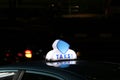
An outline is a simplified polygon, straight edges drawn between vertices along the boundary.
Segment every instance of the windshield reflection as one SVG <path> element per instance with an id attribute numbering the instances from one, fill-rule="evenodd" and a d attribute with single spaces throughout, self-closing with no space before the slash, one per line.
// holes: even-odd
<path id="1" fill-rule="evenodd" d="M 72 60 L 74 61 L 64 61 L 52 62 L 46 62 L 46 65 L 56 67 L 62 68 L 66 68 L 70 66 L 70 65 L 74 65 L 78 62 L 76 61 Z"/>

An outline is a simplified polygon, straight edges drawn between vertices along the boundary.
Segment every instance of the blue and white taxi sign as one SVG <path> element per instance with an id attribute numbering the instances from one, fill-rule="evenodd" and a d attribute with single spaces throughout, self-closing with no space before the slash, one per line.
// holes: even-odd
<path id="1" fill-rule="evenodd" d="M 62 40 L 58 39 L 56 40 L 55 40 L 52 46 L 53 48 L 53 50 L 49 51 L 46 56 L 46 60 L 51 61 L 65 60 L 68 60 L 77 59 L 77 55 L 76 55 L 75 51 L 74 51 L 68 48 L 70 48 L 70 45 L 66 42 Z"/>

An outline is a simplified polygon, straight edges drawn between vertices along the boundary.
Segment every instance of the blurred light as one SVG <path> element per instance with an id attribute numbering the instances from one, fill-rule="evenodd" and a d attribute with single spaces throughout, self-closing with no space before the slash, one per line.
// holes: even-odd
<path id="1" fill-rule="evenodd" d="M 56 5 L 52 4 L 50 5 L 53 7 Z"/>
<path id="2" fill-rule="evenodd" d="M 25 54 L 25 57 L 28 58 L 32 58 L 32 54 Z"/>
<path id="3" fill-rule="evenodd" d="M 77 5 L 74 7 L 79 8 L 79 6 Z"/>
<path id="4" fill-rule="evenodd" d="M 6 73 L 0 73 L 0 78 L 11 76 L 16 74 L 12 72 L 13 73 L 8 73 L 4 72 Z"/>
<path id="5" fill-rule="evenodd" d="M 80 56 L 80 52 L 78 50 L 77 55 L 78 56 Z"/>
<path id="6" fill-rule="evenodd" d="M 23 54 L 21 53 L 16 54 L 20 57 L 23 57 Z"/>
<path id="7" fill-rule="evenodd" d="M 30 50 L 25 50 L 25 53 L 28 54 L 32 54 L 32 51 Z"/>
<path id="8" fill-rule="evenodd" d="M 30 50 L 25 50 L 25 57 L 28 58 L 32 58 L 32 51 Z"/>
<path id="9" fill-rule="evenodd" d="M 8 53 L 5 54 L 7 58 L 8 57 L 11 55 Z"/>
<path id="10" fill-rule="evenodd" d="M 44 50 L 40 49 L 39 52 L 42 52 Z"/>

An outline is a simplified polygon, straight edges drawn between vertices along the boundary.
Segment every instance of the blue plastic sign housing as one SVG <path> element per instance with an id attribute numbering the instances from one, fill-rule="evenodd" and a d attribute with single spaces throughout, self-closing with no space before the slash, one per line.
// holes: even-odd
<path id="1" fill-rule="evenodd" d="M 60 40 L 59 40 L 57 44 L 57 47 L 60 52 L 64 54 L 68 51 L 70 45 L 64 41 Z"/>

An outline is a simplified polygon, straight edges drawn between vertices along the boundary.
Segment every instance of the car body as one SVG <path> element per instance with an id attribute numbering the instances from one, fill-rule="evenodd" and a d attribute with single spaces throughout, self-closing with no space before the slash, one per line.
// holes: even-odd
<path id="1" fill-rule="evenodd" d="M 33 79 L 34 80 L 33 77 L 36 76 L 36 79 L 37 79 L 37 77 L 40 77 L 42 74 L 44 78 L 47 78 L 45 80 L 48 80 L 48 79 L 53 78 L 53 80 L 55 79 L 55 80 L 119 80 L 120 79 L 119 74 L 120 74 L 120 64 L 117 63 L 112 63 L 112 62 L 101 62 L 101 61 L 86 61 L 86 60 L 77 60 L 76 62 L 73 61 L 73 62 L 70 61 L 59 61 L 60 62 L 32 61 L 32 62 L 30 61 L 30 62 L 24 62 L 24 63 L 22 63 L 21 64 L 19 63 L 19 64 L 14 64 L 12 65 L 12 64 L 11 65 L 2 66 L 0 67 L 0 75 L 1 73 L 6 72 L 8 73 L 8 72 L 16 72 L 16 74 L 19 73 L 19 75 L 18 76 L 21 76 L 21 80 L 24 80 L 25 77 L 25 80 L 27 79 L 28 80 L 28 79 Z M 48 65 L 48 63 L 50 64 L 51 63 L 51 64 L 54 64 L 53 66 L 52 65 L 50 66 L 50 65 Z M 69 64 L 69 63 L 74 63 L 74 64 Z M 57 66 L 58 64 L 60 64 L 59 66 Z M 60 66 L 60 65 L 63 65 L 63 66 Z M 26 76 L 26 74 L 29 74 Z M 32 74 L 31 77 L 30 74 Z M 16 80 L 18 80 L 19 77 Z M 24 75 L 23 73 L 25 73 Z M 23 76 L 21 76 L 23 74 Z M 22 77 L 24 78 L 22 79 Z M 40 78 L 38 80 L 40 80 Z M 55 66 L 55 65 L 57 65 Z M 16 75 L 15 75 L 16 76 Z M 24 76 L 25 75 L 25 76 Z M 2 78 L 1 78 L 2 79 Z M 10 80 L 10 79 L 9 80 Z M 44 79 L 43 79 L 44 80 Z"/>
<path id="2" fill-rule="evenodd" d="M 28 62 L 20 64 L 12 65 L 8 66 L 4 67 L 6 66 L 0 68 L 0 72 L 3 72 L 1 73 L 6 72 L 17 72 L 18 71 L 19 73 L 19 70 L 24 71 L 27 73 L 31 73 L 36 75 L 40 74 L 38 75 L 42 75 L 52 77 L 57 79 L 58 80 L 70 80 L 74 79 L 77 80 L 81 79 L 82 80 L 86 80 L 83 78 L 81 77 L 83 76 L 77 75 L 75 73 L 67 71 L 68 70 L 64 70 L 62 69 L 49 66 L 48 67 L 44 61 L 40 61 L 38 62 Z M 31 79 L 30 77 L 29 79 Z"/>

